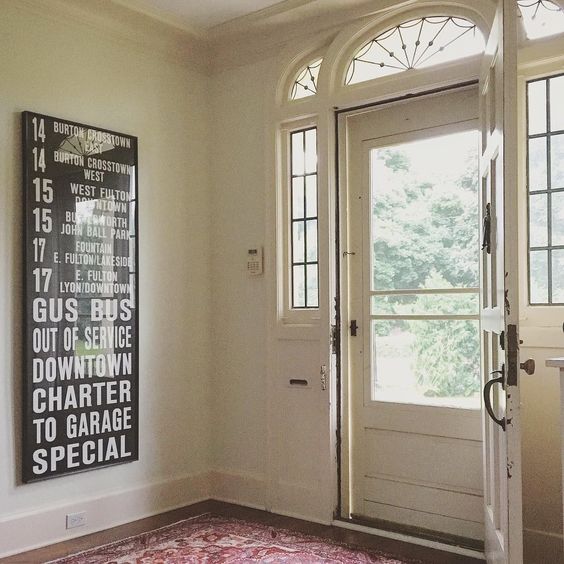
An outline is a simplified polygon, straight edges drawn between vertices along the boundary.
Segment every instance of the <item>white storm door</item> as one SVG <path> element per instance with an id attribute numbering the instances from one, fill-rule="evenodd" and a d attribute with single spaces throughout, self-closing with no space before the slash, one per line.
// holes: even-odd
<path id="1" fill-rule="evenodd" d="M 517 147 L 517 3 L 513 0 L 499 0 L 495 19 L 487 46 L 480 83 L 480 96 L 482 139 L 480 163 L 483 236 L 481 271 L 481 330 L 484 390 L 483 430 L 484 446 L 485 550 L 488 563 L 521 564 L 523 560 L 522 537 L 521 465 L 520 445 L 519 348 L 518 323 L 519 317 Z"/>
<path id="2" fill-rule="evenodd" d="M 478 88 L 474 86 L 366 110 L 344 117 L 341 125 L 347 141 L 347 229 L 344 256 L 348 295 L 345 323 L 350 327 L 347 348 L 349 451 L 344 454 L 344 516 L 402 530 L 461 538 L 459 542 L 478 547 L 484 536 L 483 511 L 479 313 L 479 151 Z"/>

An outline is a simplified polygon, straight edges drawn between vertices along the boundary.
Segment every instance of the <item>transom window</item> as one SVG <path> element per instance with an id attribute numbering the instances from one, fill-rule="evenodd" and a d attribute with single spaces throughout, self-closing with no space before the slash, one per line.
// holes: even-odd
<path id="1" fill-rule="evenodd" d="M 363 45 L 354 55 L 348 69 L 345 81 L 347 85 L 363 82 L 372 79 L 418 68 L 422 68 L 478 54 L 484 51 L 484 38 L 475 24 L 463 18 L 448 16 L 435 16 L 415 19 L 405 22 L 380 34 Z"/>
<path id="2" fill-rule="evenodd" d="M 290 136 L 291 158 L 290 216 L 291 220 L 291 302 L 294 309 L 319 308 L 318 273 L 318 217 L 317 194 L 318 187 L 317 168 L 317 129 L 313 127 L 292 132 Z"/>
<path id="3" fill-rule="evenodd" d="M 290 99 L 293 100 L 304 98 L 317 94 L 317 85 L 319 72 L 322 62 L 322 57 L 311 62 L 300 70 L 292 86 L 290 94 Z"/>
<path id="4" fill-rule="evenodd" d="M 527 37 L 530 39 L 535 39 L 545 37 L 564 32 L 564 12 L 561 7 L 549 0 L 518 0 L 518 4 Z"/>
<path id="5" fill-rule="evenodd" d="M 529 300 L 531 305 L 564 305 L 564 108 L 561 102 L 564 98 L 564 75 L 527 82 L 527 119 L 528 165 L 527 178 L 529 222 Z"/>

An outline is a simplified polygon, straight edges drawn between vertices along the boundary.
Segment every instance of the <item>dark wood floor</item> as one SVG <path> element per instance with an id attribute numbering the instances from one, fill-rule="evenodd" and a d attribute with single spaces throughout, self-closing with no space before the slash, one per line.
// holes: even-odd
<path id="1" fill-rule="evenodd" d="M 419 559 L 430 564 L 475 564 L 483 561 L 380 537 L 336 527 L 327 526 L 216 501 L 207 501 L 183 508 L 75 539 L 65 542 L 0 560 L 0 563 L 21 564 L 32 564 L 41 563 L 115 541 L 144 532 L 190 517 L 208 512 L 224 516 L 246 519 L 271 526 L 275 526 L 327 538 L 363 548 L 374 548 L 399 557 Z"/>

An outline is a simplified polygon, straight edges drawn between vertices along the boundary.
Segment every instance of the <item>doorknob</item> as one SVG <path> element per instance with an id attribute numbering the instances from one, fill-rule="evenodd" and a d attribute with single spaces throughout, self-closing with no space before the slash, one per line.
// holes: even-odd
<path id="1" fill-rule="evenodd" d="M 533 359 L 529 359 L 524 362 L 520 363 L 520 368 L 525 371 L 528 375 L 533 375 L 535 371 L 535 362 Z"/>
<path id="2" fill-rule="evenodd" d="M 501 384 L 502 388 L 506 387 L 505 386 L 505 375 L 503 366 L 501 370 L 492 371 L 491 375 L 500 374 L 499 378 L 494 378 L 488 381 L 484 386 L 483 393 L 484 405 L 486 410 L 488 414 L 494 422 L 500 426 L 504 431 L 506 427 L 506 422 L 505 417 L 499 419 L 495 414 L 493 408 L 491 404 L 491 388 L 496 384 Z"/>

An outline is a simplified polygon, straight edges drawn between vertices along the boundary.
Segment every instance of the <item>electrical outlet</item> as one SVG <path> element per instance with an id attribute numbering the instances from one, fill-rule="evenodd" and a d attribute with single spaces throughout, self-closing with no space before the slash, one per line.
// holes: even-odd
<path id="1" fill-rule="evenodd" d="M 85 525 L 87 521 L 86 511 L 82 511 L 84 512 L 79 512 L 66 515 L 66 528 L 69 529 L 80 527 Z"/>

